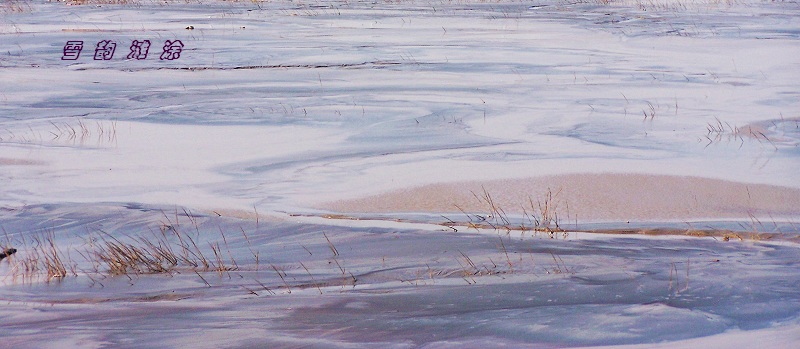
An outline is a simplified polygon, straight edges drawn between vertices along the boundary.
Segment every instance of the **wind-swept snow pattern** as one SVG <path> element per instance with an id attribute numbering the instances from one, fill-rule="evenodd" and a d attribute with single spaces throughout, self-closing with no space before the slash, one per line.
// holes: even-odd
<path id="1" fill-rule="evenodd" d="M 461 348 L 478 347 L 790 348 L 800 345 L 800 245 L 800 151 L 800 4 L 790 1 L 211 1 L 98 0 L 51 2 L 17 0 L 0 3 L 0 249 L 0 344 L 24 348 L 301 347 Z"/>

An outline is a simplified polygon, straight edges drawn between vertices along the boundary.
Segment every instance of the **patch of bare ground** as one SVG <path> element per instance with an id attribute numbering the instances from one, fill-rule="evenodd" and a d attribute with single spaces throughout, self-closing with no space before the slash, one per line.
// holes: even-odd
<path id="1" fill-rule="evenodd" d="M 599 174 L 571 174 L 478 182 L 441 183 L 394 191 L 357 199 L 336 201 L 322 204 L 316 208 L 342 213 L 456 213 L 485 211 L 486 203 L 475 199 L 475 193 L 491 193 L 492 204 L 503 209 L 505 214 L 526 214 L 532 203 L 542 200 L 541 193 L 557 193 L 559 201 L 564 203 L 559 208 L 560 221 L 567 222 L 578 220 L 582 222 L 601 221 L 625 222 L 630 221 L 667 221 L 701 219 L 748 219 L 753 216 L 794 217 L 800 214 L 800 189 L 772 185 L 743 183 L 709 178 L 664 175 L 603 173 Z"/>
<path id="2" fill-rule="evenodd" d="M 30 166 L 43 165 L 44 163 L 40 161 L 31 160 L 14 158 L 6 158 L 0 157 L 0 166 Z"/>

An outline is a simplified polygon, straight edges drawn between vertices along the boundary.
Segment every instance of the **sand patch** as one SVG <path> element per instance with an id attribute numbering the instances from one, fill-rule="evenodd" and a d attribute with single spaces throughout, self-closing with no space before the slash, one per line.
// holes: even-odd
<path id="1" fill-rule="evenodd" d="M 22 159 L 12 158 L 6 158 L 0 157 L 0 166 L 29 166 L 42 165 L 45 163 L 40 161 Z"/>
<path id="2" fill-rule="evenodd" d="M 524 208 L 530 213 L 531 204 L 545 199 L 548 190 L 553 193 L 561 219 L 585 221 L 647 221 L 692 219 L 745 218 L 751 215 L 781 217 L 792 217 L 800 215 L 800 189 L 760 184 L 752 184 L 696 177 L 636 174 L 573 174 L 515 179 L 434 184 L 350 200 L 343 200 L 323 204 L 318 208 L 340 212 L 386 213 L 391 212 L 405 213 L 418 212 L 460 212 L 456 205 L 467 212 L 488 212 L 485 201 L 478 200 L 472 193 L 482 196 L 485 190 L 491 197 L 497 207 L 501 207 L 507 214 L 522 214 Z"/>

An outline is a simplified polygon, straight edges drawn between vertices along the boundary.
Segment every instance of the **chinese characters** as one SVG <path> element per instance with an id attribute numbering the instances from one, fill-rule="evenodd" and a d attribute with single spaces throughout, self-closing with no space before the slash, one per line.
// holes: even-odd
<path id="1" fill-rule="evenodd" d="M 97 43 L 97 48 L 95 49 L 94 60 L 109 60 L 113 57 L 116 47 L 116 43 L 108 40 L 104 40 Z"/>
<path id="2" fill-rule="evenodd" d="M 94 52 L 93 59 L 99 61 L 101 60 L 106 61 L 113 59 L 117 46 L 117 42 L 110 40 L 102 40 L 96 43 Z M 184 46 L 181 40 L 166 40 L 162 48 L 162 52 L 158 60 L 175 60 L 179 59 Z M 126 57 L 128 59 L 143 60 L 147 58 L 151 44 L 151 40 L 133 40 L 129 48 L 130 51 Z M 84 47 L 84 42 L 80 40 L 70 40 L 64 45 L 61 60 L 78 60 Z"/>
<path id="3" fill-rule="evenodd" d="M 151 42 L 148 40 L 139 41 L 134 39 L 130 47 L 130 52 L 127 57 L 129 59 L 133 59 L 142 60 L 146 59 L 149 49 Z"/>
<path id="4" fill-rule="evenodd" d="M 62 60 L 77 60 L 83 48 L 83 41 L 68 41 L 65 45 L 63 49 L 63 53 Z"/>
<path id="5" fill-rule="evenodd" d="M 183 44 L 180 40 L 176 40 L 172 41 L 167 40 L 163 47 L 163 52 L 160 57 L 161 60 L 172 60 L 180 58 L 180 53 L 182 52 Z"/>

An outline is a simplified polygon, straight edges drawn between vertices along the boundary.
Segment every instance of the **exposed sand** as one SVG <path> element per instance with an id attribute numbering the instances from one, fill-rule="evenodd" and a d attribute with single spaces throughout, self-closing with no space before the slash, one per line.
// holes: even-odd
<path id="1" fill-rule="evenodd" d="M 10 165 L 21 166 L 42 165 L 45 163 L 38 161 L 30 160 L 14 158 L 6 158 L 0 157 L 0 166 L 12 166 Z"/>
<path id="2" fill-rule="evenodd" d="M 502 208 L 507 214 L 523 213 L 523 206 L 530 214 L 532 202 L 545 201 L 548 190 L 552 190 L 560 220 L 585 221 L 649 221 L 695 219 L 748 218 L 751 214 L 758 217 L 771 216 L 775 218 L 800 217 L 800 189 L 768 185 L 741 183 L 707 178 L 640 174 L 569 174 L 565 175 L 489 181 L 435 184 L 391 192 L 358 199 L 337 201 L 323 204 L 318 208 L 340 212 L 384 213 L 389 212 L 460 212 L 456 205 L 468 212 L 488 212 L 486 201 L 476 199 L 473 193 L 481 198 L 484 192 L 489 193 L 496 206 Z"/>

